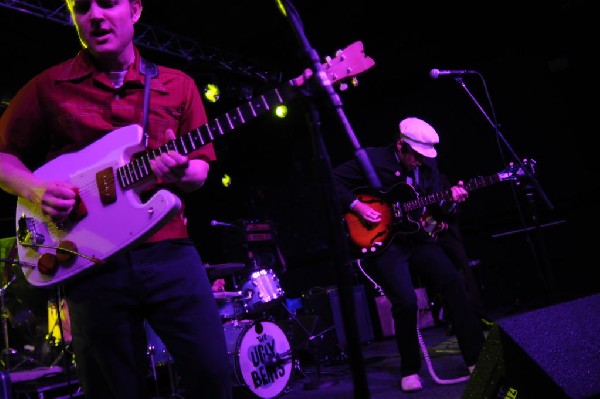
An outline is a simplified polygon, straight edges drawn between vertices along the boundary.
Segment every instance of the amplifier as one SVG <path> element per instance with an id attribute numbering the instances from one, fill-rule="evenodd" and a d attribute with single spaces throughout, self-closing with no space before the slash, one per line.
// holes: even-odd
<path id="1" fill-rule="evenodd" d="M 274 238 L 272 232 L 272 227 L 270 221 L 243 221 L 244 228 L 246 235 L 246 240 L 249 242 L 261 242 L 272 241 Z"/>

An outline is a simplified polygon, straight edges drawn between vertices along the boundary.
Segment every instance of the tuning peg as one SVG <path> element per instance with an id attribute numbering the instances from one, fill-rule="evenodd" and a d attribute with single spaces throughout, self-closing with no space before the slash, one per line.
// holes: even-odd
<path id="1" fill-rule="evenodd" d="M 336 58 L 340 58 L 341 61 L 345 60 L 345 58 L 343 54 L 344 54 L 343 50 L 337 50 L 336 53 Z"/>
<path id="2" fill-rule="evenodd" d="M 331 60 L 332 60 L 330 56 L 326 56 L 325 59 L 325 61 L 328 66 L 331 65 Z"/>
<path id="3" fill-rule="evenodd" d="M 349 87 L 349 85 L 347 83 L 343 82 L 341 84 L 340 82 L 339 89 L 341 91 L 346 91 Z M 358 79 L 355 77 L 354 77 L 350 80 L 350 84 L 354 87 L 357 87 L 358 85 Z"/>

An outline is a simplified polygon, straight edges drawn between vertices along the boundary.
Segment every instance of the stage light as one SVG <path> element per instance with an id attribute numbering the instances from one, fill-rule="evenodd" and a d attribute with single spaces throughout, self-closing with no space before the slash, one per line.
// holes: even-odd
<path id="1" fill-rule="evenodd" d="M 227 174 L 223 174 L 222 179 L 221 177 L 221 182 L 224 188 L 225 187 L 230 187 L 232 183 L 231 177 Z"/>
<path id="2" fill-rule="evenodd" d="M 220 91 L 219 87 L 215 84 L 211 83 L 204 85 L 203 92 L 204 98 L 208 101 L 212 103 L 214 103 L 219 100 L 220 95 Z"/>
<path id="3" fill-rule="evenodd" d="M 287 116 L 288 110 L 287 106 L 282 104 L 277 106 L 274 111 L 275 115 L 280 118 L 284 118 Z"/>

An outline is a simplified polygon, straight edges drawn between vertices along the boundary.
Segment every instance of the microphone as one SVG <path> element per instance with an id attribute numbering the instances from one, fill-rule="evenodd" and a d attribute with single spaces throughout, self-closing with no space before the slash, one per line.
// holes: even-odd
<path id="1" fill-rule="evenodd" d="M 210 225 L 213 226 L 220 226 L 229 227 L 233 227 L 237 228 L 237 226 L 236 225 L 224 222 L 222 222 L 215 220 L 211 220 Z"/>
<path id="2" fill-rule="evenodd" d="M 467 74 L 478 74 L 478 72 L 473 70 L 446 70 L 432 69 L 429 74 L 429 76 L 433 79 L 437 79 L 438 77 L 445 76 L 453 77 L 466 75 Z"/>

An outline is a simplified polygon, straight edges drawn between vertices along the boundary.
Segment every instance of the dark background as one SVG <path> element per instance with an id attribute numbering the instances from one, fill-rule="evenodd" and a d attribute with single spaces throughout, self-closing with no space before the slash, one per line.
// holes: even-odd
<path id="1" fill-rule="evenodd" d="M 206 106 L 209 117 L 214 118 L 268 89 L 280 86 L 312 65 L 308 53 L 322 60 L 356 41 L 363 41 L 365 52 L 377 65 L 357 77 L 360 84 L 345 91 L 336 90 L 342 105 L 340 109 L 362 147 L 387 144 L 403 116 L 418 116 L 430 122 L 440 134 L 439 162 L 452 181 L 500 172 L 515 159 L 535 159 L 538 185 L 503 182 L 471 193 L 471 200 L 463 207 L 461 227 L 488 305 L 509 308 L 549 297 L 561 300 L 600 290 L 595 273 L 596 222 L 592 202 L 598 187 L 595 171 L 595 106 L 594 76 L 591 5 L 589 1 L 398 2 L 386 3 L 360 0 L 300 1 L 294 3 L 304 30 L 299 36 L 291 18 L 282 16 L 275 1 L 184 2 L 145 0 L 141 23 L 198 43 L 199 51 L 186 58 L 140 44 L 143 55 L 156 62 L 183 69 L 197 80 L 199 87 L 214 79 L 222 87 L 221 101 Z M 265 115 L 215 142 L 219 157 L 212 167 L 206 187 L 189 197 L 188 214 L 191 234 L 208 263 L 246 262 L 248 250 L 258 255 L 260 266 L 274 268 L 289 296 L 297 296 L 313 287 L 337 283 L 333 261 L 331 214 L 326 209 L 328 167 L 354 156 L 355 149 L 328 98 L 313 88 L 310 96 L 290 100 L 287 120 Z M 41 17 L 15 2 L 0 0 L 1 35 L 0 96 L 5 104 L 26 81 L 42 70 L 75 54 L 79 47 L 73 27 L 50 16 Z M 270 221 L 275 240 L 248 244 L 238 229 L 209 226 L 212 219 L 243 226 L 259 221 Z M 14 236 L 14 199 L 0 193 L 0 237 Z M 450 77 L 430 79 L 431 68 L 477 70 L 481 75 L 465 75 L 463 86 Z M 307 112 L 311 103 L 317 106 L 321 130 L 313 132 Z M 219 181 L 226 172 L 234 183 L 226 189 Z M 60 8 L 61 0 L 42 2 L 46 9 Z M 322 137 L 326 152 L 315 145 Z"/>

